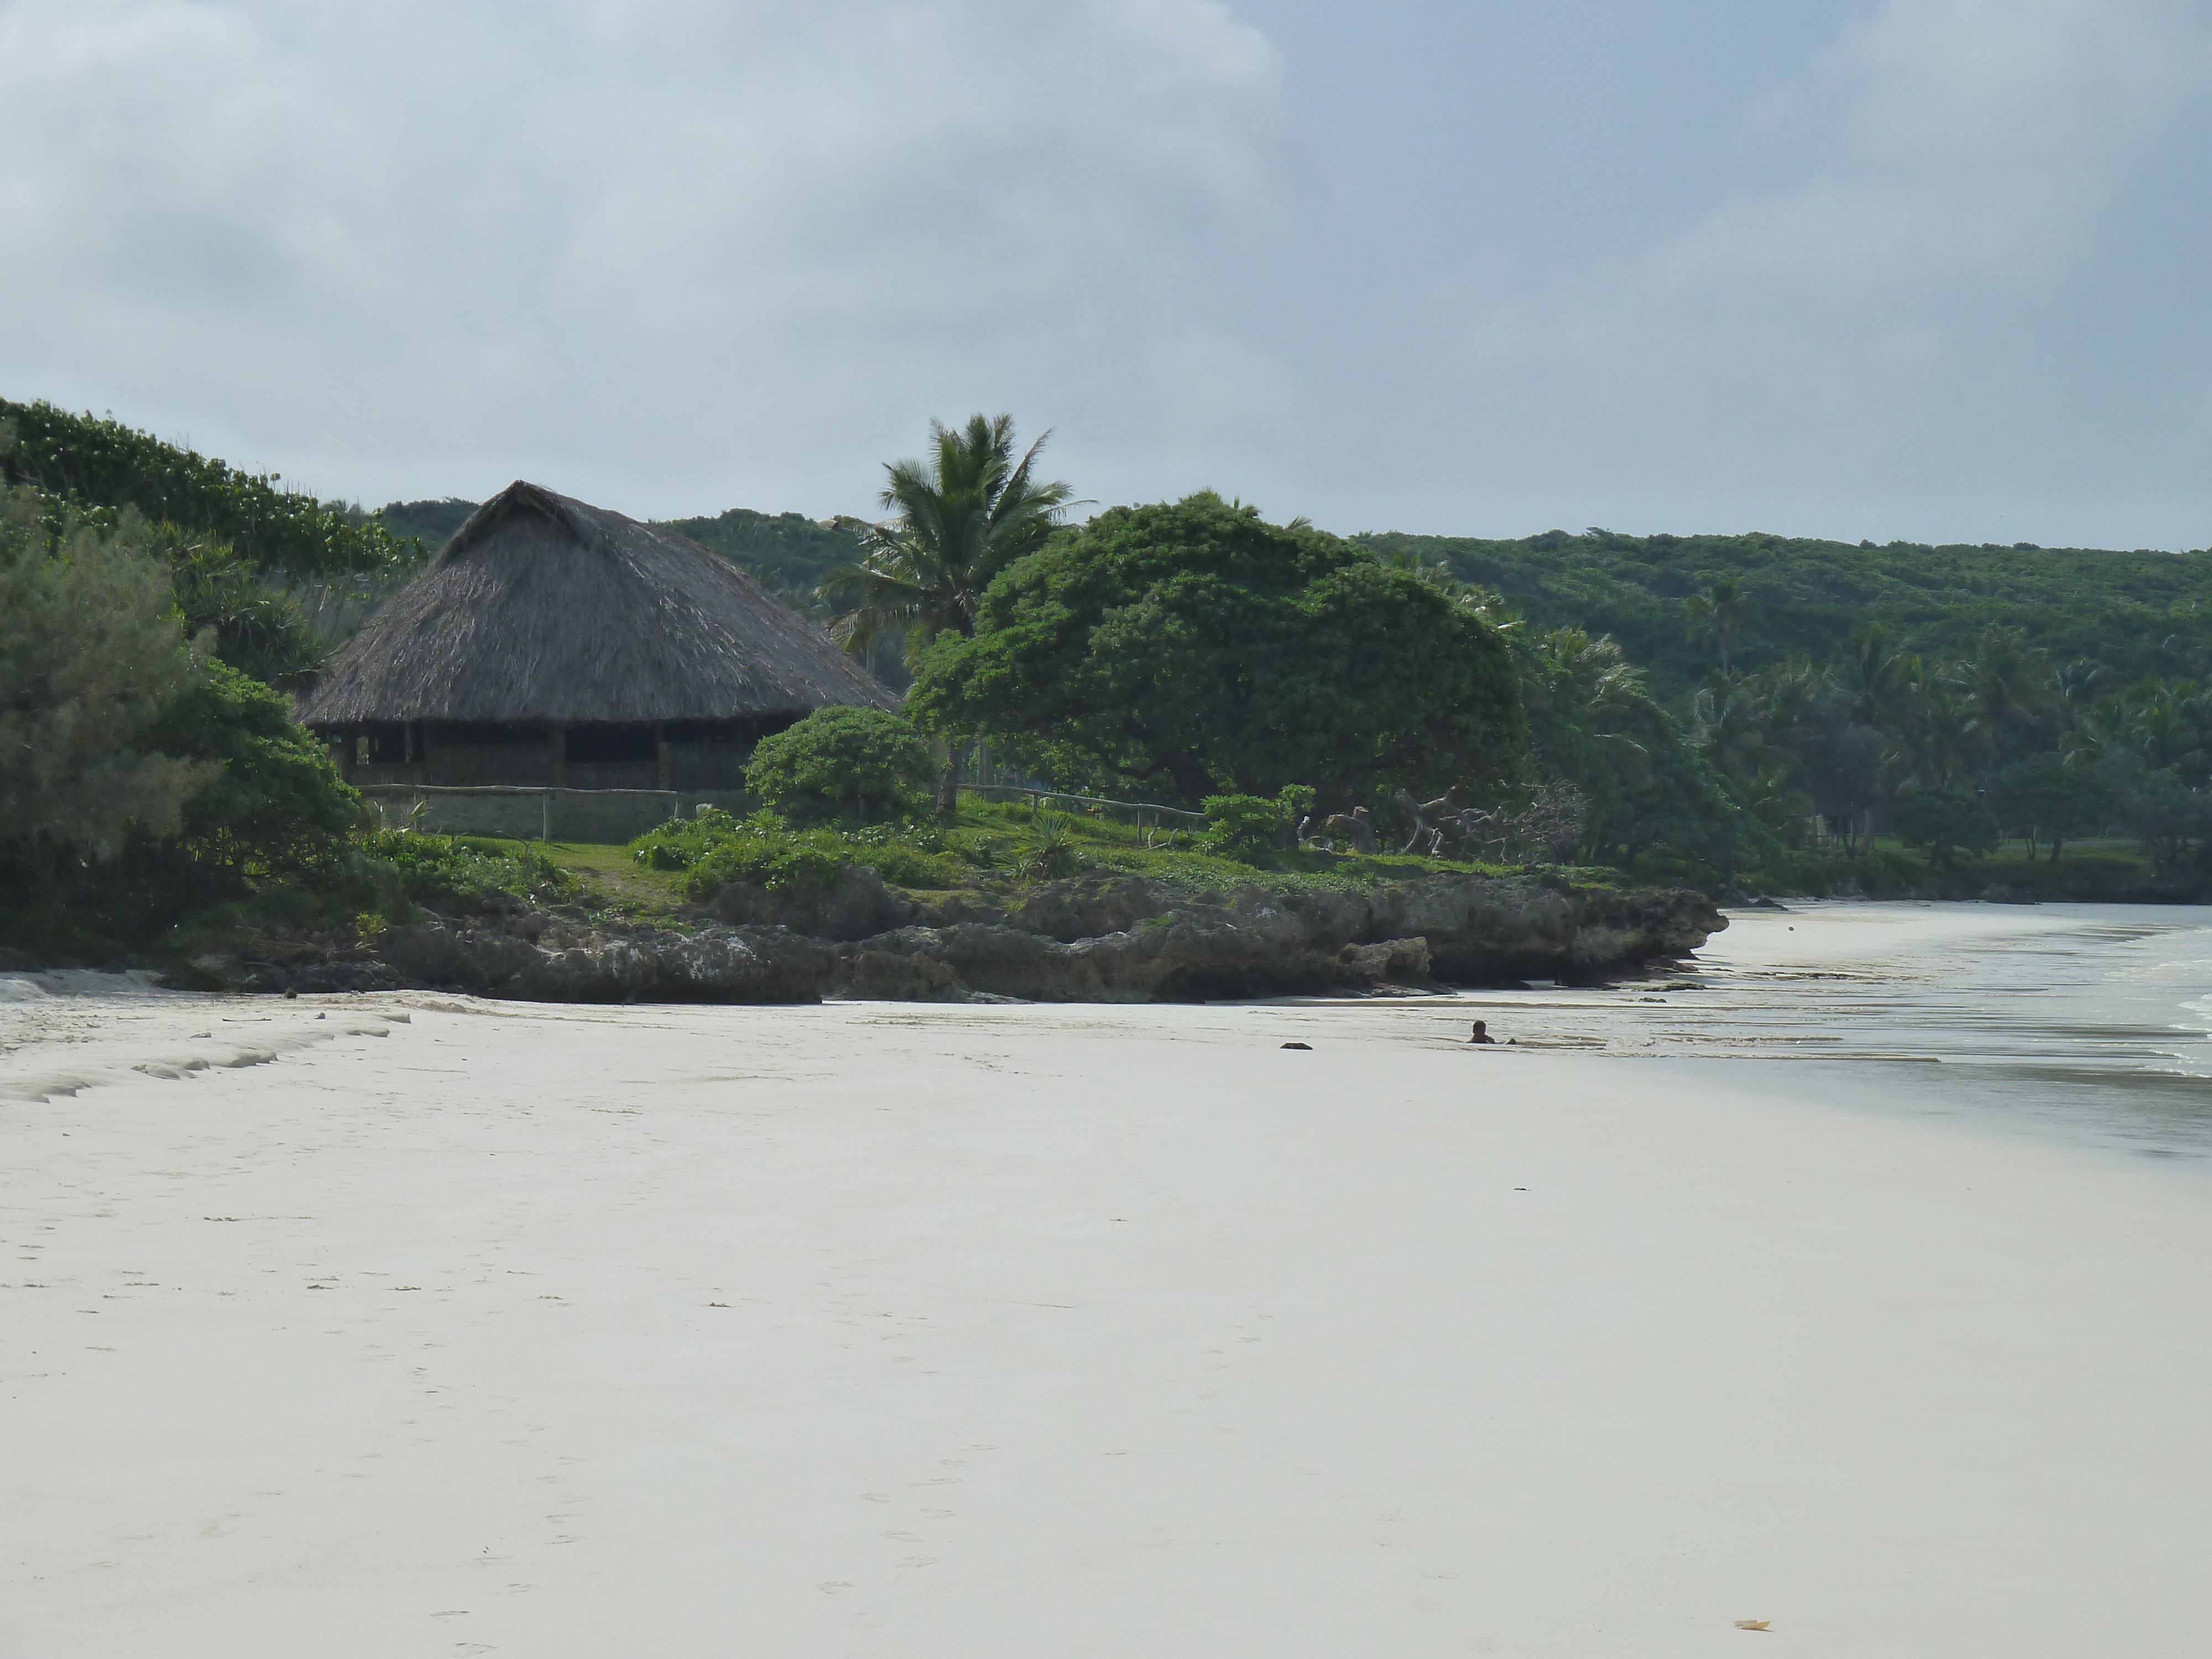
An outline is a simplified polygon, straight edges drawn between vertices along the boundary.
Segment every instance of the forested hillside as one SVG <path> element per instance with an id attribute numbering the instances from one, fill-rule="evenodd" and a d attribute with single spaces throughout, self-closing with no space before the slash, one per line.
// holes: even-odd
<path id="1" fill-rule="evenodd" d="M 1979 634 L 1992 624 L 2021 629 L 2031 644 L 2056 663 L 2089 659 L 2117 683 L 2151 677 L 2202 679 L 2212 670 L 2212 550 L 2179 554 L 1986 545 L 1854 544 L 1770 535 L 1632 537 L 1598 530 L 1575 536 L 1557 531 L 1515 541 L 1381 533 L 1358 538 L 1387 557 L 1446 568 L 1455 579 L 1498 592 L 1534 623 L 1611 635 L 1650 675 L 1662 699 L 1678 705 L 1720 665 L 1723 641 L 1733 669 L 1750 672 L 1798 655 L 1824 663 L 1841 659 L 1862 623 L 1886 623 L 1898 649 L 1948 660 L 1972 656 Z M 1699 625 L 1699 600 L 1717 581 L 1734 584 L 1735 614 L 1719 632 Z"/>
<path id="2" fill-rule="evenodd" d="M 738 507 L 718 514 L 655 522 L 725 555 L 774 591 L 805 609 L 812 609 L 814 591 L 832 570 L 854 562 L 861 556 L 857 520 L 842 518 L 821 523 L 794 512 L 770 514 Z"/>

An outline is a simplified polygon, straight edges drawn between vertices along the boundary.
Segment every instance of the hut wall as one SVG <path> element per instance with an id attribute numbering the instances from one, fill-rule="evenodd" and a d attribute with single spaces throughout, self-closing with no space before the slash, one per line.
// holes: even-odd
<path id="1" fill-rule="evenodd" d="M 729 721 L 672 721 L 658 724 L 553 726 L 527 722 L 465 724 L 424 721 L 319 728 L 348 781 L 362 787 L 392 786 L 557 787 L 588 791 L 675 791 L 694 793 L 743 791 L 745 769 L 760 738 L 790 726 L 798 716 L 788 714 Z"/>
<path id="2" fill-rule="evenodd" d="M 742 789 L 744 784 L 744 769 L 752 752 L 752 743 L 723 742 L 672 743 L 668 744 L 671 787 L 688 791 Z"/>
<path id="3" fill-rule="evenodd" d="M 405 784 L 364 785 L 362 793 L 392 828 L 409 825 L 425 832 L 605 844 L 623 844 L 674 817 L 690 817 L 701 805 L 712 805 L 743 815 L 756 805 L 742 791 L 704 792 L 495 787 L 477 788 L 428 788 Z"/>

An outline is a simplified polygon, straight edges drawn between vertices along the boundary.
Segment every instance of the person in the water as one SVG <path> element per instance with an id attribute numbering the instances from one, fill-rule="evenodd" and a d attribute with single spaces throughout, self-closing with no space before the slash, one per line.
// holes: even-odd
<path id="1" fill-rule="evenodd" d="M 1487 1034 L 1486 1021 L 1477 1019 L 1473 1022 L 1473 1033 L 1468 1041 L 1472 1044 L 1494 1044 L 1498 1040 Z"/>

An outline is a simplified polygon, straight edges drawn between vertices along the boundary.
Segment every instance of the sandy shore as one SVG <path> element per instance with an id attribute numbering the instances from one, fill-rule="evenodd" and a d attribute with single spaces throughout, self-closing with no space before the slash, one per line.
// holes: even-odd
<path id="1" fill-rule="evenodd" d="M 1839 1656 L 2202 1652 L 2212 1524 L 2210 1181 L 2197 1169 L 1850 1111 L 1730 1084 L 1727 1065 L 1468 1049 L 1452 1010 L 1273 1006 L 554 1010 L 410 996 L 352 1000 L 48 999 L 0 1006 L 0 1613 L 5 1659 L 118 1656 L 1006 1656 L 1674 1655 L 1769 1650 Z"/>

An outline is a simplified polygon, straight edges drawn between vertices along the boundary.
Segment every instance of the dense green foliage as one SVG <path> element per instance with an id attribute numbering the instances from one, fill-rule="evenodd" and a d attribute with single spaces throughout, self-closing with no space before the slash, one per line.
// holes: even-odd
<path id="1" fill-rule="evenodd" d="M 1397 787 L 1497 788 L 1519 775 L 1527 734 L 1509 650 L 1491 623 L 1413 573 L 1391 568 L 1358 546 L 1301 524 L 1278 527 L 1209 492 L 1172 505 L 1114 508 L 1007 568 L 982 596 L 973 638 L 945 635 L 925 655 L 908 707 L 940 732 L 988 738 L 997 750 L 1068 787 L 1193 802 L 1220 793 L 1270 795 L 1293 783 L 1316 787 L 1324 806 L 1346 806 Z"/>
<path id="2" fill-rule="evenodd" d="M 159 556 L 170 568 L 176 602 L 191 634 L 210 633 L 214 655 L 257 678 L 281 682 L 318 666 L 333 647 L 411 572 L 422 556 L 419 542 L 347 505 L 274 489 L 275 477 L 250 475 L 108 420 L 68 415 L 48 405 L 0 404 L 0 473 L 26 492 L 35 490 L 48 528 L 58 534 L 72 526 L 117 531 Z"/>
<path id="3" fill-rule="evenodd" d="M 925 804 L 919 795 L 933 769 L 927 744 L 908 720 L 883 710 L 841 706 L 817 709 L 782 732 L 761 739 L 746 769 L 748 790 L 774 811 L 803 817 L 842 817 L 860 819 L 909 815 Z"/>
<path id="4" fill-rule="evenodd" d="M 2204 793 L 2212 780 L 2212 699 L 2193 681 L 2152 678 L 2118 685 L 2111 671 L 2092 659 L 2056 664 L 2019 629 L 1991 624 L 1970 640 L 1966 656 L 1946 662 L 1901 649 L 1886 625 L 1872 622 L 1856 629 L 1843 653 L 1826 664 L 1796 657 L 1745 676 L 1714 677 L 1692 700 L 1692 738 L 1718 771 L 1785 841 L 1805 834 L 1809 813 L 1825 817 L 1855 851 L 1870 824 L 1892 823 L 1942 864 L 1978 852 L 2007 832 L 2049 847 L 2055 859 L 2068 840 L 2115 828 L 2135 833 L 2168 867 L 2198 856 L 2208 836 L 2180 826 L 2212 819 Z M 1988 821 L 1942 815 L 1928 800 L 1971 799 Z"/>
<path id="5" fill-rule="evenodd" d="M 1899 648 L 1933 659 L 1963 659 L 1990 624 L 2015 627 L 2052 661 L 2093 659 L 2124 682 L 2150 675 L 2203 679 L 2212 674 L 2212 550 L 2185 554 L 1892 543 L 1880 547 L 1768 535 L 1636 537 L 1595 530 L 1577 536 L 1557 532 L 1513 541 L 1387 533 L 1358 538 L 1386 556 L 1445 568 L 1456 579 L 1497 592 L 1539 627 L 1571 626 L 1614 638 L 1651 675 L 1663 702 L 1676 703 L 1719 666 L 1725 643 L 1731 668 L 1753 672 L 1798 655 L 1826 663 L 1846 653 L 1853 629 L 1869 621 L 1887 625 Z M 1700 614 L 1723 581 L 1736 613 L 1717 628 Z"/>
<path id="6" fill-rule="evenodd" d="M 214 907 L 235 906 L 265 894 L 289 890 L 358 896 L 362 877 L 355 842 L 361 804 L 310 737 L 290 722 L 282 697 L 218 662 L 210 664 L 205 679 L 168 705 L 142 736 L 150 748 L 189 760 L 201 783 L 183 802 L 174 832 L 162 835 L 137 824 L 110 861 L 61 866 L 26 884 L 21 898 L 32 908 L 64 908 L 98 932 L 120 938 L 145 938 Z"/>
<path id="7" fill-rule="evenodd" d="M 383 526 L 337 503 L 276 488 L 277 474 L 252 475 L 107 419 L 68 413 L 44 402 L 16 404 L 0 399 L 0 422 L 13 430 L 13 446 L 0 446 L 0 483 L 34 488 L 58 502 L 79 510 L 134 508 L 150 521 L 169 524 L 224 542 L 252 568 L 305 576 L 376 570 L 404 562 L 414 551 Z"/>

